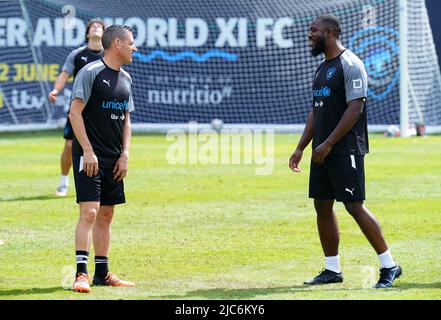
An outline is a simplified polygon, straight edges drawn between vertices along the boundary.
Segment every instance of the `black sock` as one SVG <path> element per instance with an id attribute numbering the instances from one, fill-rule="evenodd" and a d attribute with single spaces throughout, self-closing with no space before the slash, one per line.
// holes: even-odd
<path id="1" fill-rule="evenodd" d="M 95 277 L 96 277 L 100 279 L 104 279 L 106 276 L 109 270 L 108 269 L 108 258 L 104 256 L 95 256 Z"/>
<path id="2" fill-rule="evenodd" d="M 76 255 L 77 271 L 76 275 L 80 274 L 78 273 L 83 273 L 88 274 L 87 268 L 88 258 L 89 253 L 86 251 L 76 251 Z"/>

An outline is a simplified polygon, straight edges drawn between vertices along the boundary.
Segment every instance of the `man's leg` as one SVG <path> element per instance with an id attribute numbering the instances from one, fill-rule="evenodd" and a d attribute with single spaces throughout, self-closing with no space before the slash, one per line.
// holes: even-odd
<path id="1" fill-rule="evenodd" d="M 63 151 L 61 157 L 61 174 L 66 177 L 69 173 L 72 163 L 72 140 L 65 140 L 65 143 Z"/>
<path id="2" fill-rule="evenodd" d="M 65 142 L 60 161 L 61 163 L 61 173 L 59 185 L 57 189 L 57 193 L 55 193 L 59 196 L 64 196 L 67 194 L 69 182 L 68 178 L 70 169 L 72 164 L 72 140 L 70 140 L 66 139 Z"/>
<path id="3" fill-rule="evenodd" d="M 370 243 L 378 255 L 381 265 L 380 279 L 374 287 L 377 288 L 383 288 L 390 287 L 395 279 L 401 275 L 402 271 L 400 266 L 396 264 L 392 256 L 382 233 L 380 225 L 377 219 L 369 211 L 364 205 L 362 201 L 355 202 L 348 202 L 344 203 L 346 209 L 356 221 L 363 233 Z"/>
<path id="4" fill-rule="evenodd" d="M 334 211 L 333 210 L 333 206 L 334 200 L 314 199 L 314 204 L 317 215 L 317 225 L 320 239 L 325 258 L 325 269 L 312 279 L 304 282 L 304 284 L 311 285 L 316 285 L 342 282 L 343 278 L 341 272 L 338 252 L 339 240 L 339 231 L 337 219 Z"/>
<path id="5" fill-rule="evenodd" d="M 90 292 L 90 289 L 87 276 L 88 272 L 87 268 L 89 251 L 91 238 L 92 227 L 96 218 L 99 208 L 99 202 L 80 202 L 80 217 L 77 223 L 75 235 L 75 241 L 76 257 L 77 267 L 76 278 L 73 287 L 74 290 L 78 292 Z"/>
<path id="6" fill-rule="evenodd" d="M 78 251 L 82 251 L 89 252 L 92 230 L 93 225 L 98 213 L 99 209 L 99 202 L 80 202 L 80 217 L 77 223 L 75 235 L 75 249 Z M 87 269 L 87 263 L 86 266 Z"/>
<path id="7" fill-rule="evenodd" d="M 95 250 L 95 259 L 96 265 L 95 274 L 93 278 L 93 284 L 96 285 L 134 287 L 134 283 L 118 279 L 118 277 L 108 270 L 108 255 L 110 243 L 112 218 L 114 214 L 114 205 L 118 204 L 125 203 L 124 185 L 122 181 L 115 181 L 113 172 L 117 159 L 110 161 L 102 159 L 100 169 L 103 175 L 100 186 L 101 190 L 100 196 L 101 206 L 93 230 L 93 238 Z"/>
<path id="8" fill-rule="evenodd" d="M 93 284 L 96 285 L 121 286 L 126 287 L 135 287 L 134 283 L 118 279 L 117 277 L 108 270 L 108 254 L 110 243 L 112 218 L 114 214 L 114 205 L 102 205 L 99 211 L 93 229 L 93 240 L 95 251 L 95 273 L 93 279 Z"/>
<path id="9" fill-rule="evenodd" d="M 314 199 L 314 205 L 317 215 L 317 225 L 322 248 L 324 253 L 325 257 L 338 255 L 339 237 L 339 231 L 337 219 L 335 213 L 333 209 L 334 200 L 330 200 Z"/>
<path id="10" fill-rule="evenodd" d="M 114 205 L 104 205 L 100 207 L 100 208 L 93 226 L 93 242 L 96 255 L 101 256 L 107 256 L 109 251 L 111 231 L 111 225 L 114 213 Z"/>
<path id="11" fill-rule="evenodd" d="M 335 195 L 328 171 L 327 166 L 322 164 L 318 164 L 311 161 L 309 188 L 309 197 L 314 199 L 314 205 L 317 215 L 317 226 L 320 239 L 325 258 L 325 269 L 314 278 L 304 282 L 304 284 L 313 285 L 342 282 L 343 278 L 341 272 L 338 252 L 339 240 L 339 231 L 336 216 L 333 210 Z"/>
<path id="12" fill-rule="evenodd" d="M 362 201 L 355 202 L 344 202 L 345 207 L 349 214 L 353 217 L 368 240 L 378 255 L 387 251 L 388 247 L 382 233 L 380 225 L 376 218 L 370 213 L 368 209 L 364 206 Z"/>
<path id="13" fill-rule="evenodd" d="M 108 271 L 108 253 L 110 244 L 111 230 L 111 224 L 114 213 L 114 206 L 112 205 L 101 206 L 101 207 L 98 213 L 97 218 L 94 224 L 93 229 L 93 240 L 95 252 L 95 274 L 94 278 L 104 279 L 107 275 Z"/>

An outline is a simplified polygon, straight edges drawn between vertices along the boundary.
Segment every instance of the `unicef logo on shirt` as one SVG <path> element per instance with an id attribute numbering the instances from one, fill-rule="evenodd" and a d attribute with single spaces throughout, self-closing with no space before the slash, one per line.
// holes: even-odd
<path id="1" fill-rule="evenodd" d="M 121 110 L 126 111 L 129 109 L 128 105 L 128 101 L 121 102 L 113 101 L 103 101 L 102 104 L 102 108 L 104 109 Z"/>
<path id="2" fill-rule="evenodd" d="M 348 45 L 349 49 L 359 56 L 363 61 L 369 76 L 368 80 L 369 84 L 368 91 L 369 96 L 377 100 L 383 100 L 392 90 L 399 80 L 399 47 L 397 43 L 399 38 L 399 34 L 395 29 L 378 26 L 364 28 L 356 33 L 351 37 Z"/>
<path id="3" fill-rule="evenodd" d="M 313 96 L 316 97 L 329 97 L 331 94 L 331 89 L 328 87 L 322 87 L 319 89 L 314 89 L 313 92 Z"/>

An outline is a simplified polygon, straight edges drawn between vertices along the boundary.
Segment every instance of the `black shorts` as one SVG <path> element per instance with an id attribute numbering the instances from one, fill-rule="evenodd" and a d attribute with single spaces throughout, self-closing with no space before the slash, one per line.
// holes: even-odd
<path id="1" fill-rule="evenodd" d="M 67 117 L 66 123 L 63 131 L 63 135 L 64 139 L 68 140 L 72 140 L 73 138 L 73 129 L 71 123 L 69 119 L 69 117 Z"/>
<path id="2" fill-rule="evenodd" d="M 92 177 L 88 177 L 83 169 L 82 156 L 77 154 L 73 154 L 73 168 L 76 192 L 76 199 L 77 203 L 91 201 L 100 202 L 100 205 L 114 205 L 124 203 L 126 202 L 125 198 L 123 181 L 118 182 L 113 179 L 114 174 L 113 173 L 114 165 L 118 159 L 110 159 L 98 158 L 99 170 L 98 174 Z"/>
<path id="3" fill-rule="evenodd" d="M 311 161 L 310 177 L 309 184 L 309 197 L 316 199 L 334 199 L 340 202 L 353 202 L 365 200 L 365 184 L 364 161 L 364 155 L 332 155 L 325 158 L 324 164 L 318 164 Z"/>

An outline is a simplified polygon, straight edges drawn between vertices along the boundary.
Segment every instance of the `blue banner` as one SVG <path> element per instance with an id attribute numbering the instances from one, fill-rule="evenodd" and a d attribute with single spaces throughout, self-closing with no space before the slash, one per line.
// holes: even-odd
<path id="1" fill-rule="evenodd" d="M 135 44 L 138 48 L 132 64 L 125 67 L 133 79 L 133 91 L 136 111 L 132 119 L 134 123 L 182 123 L 190 121 L 207 122 L 217 118 L 229 123 L 303 124 L 311 106 L 312 77 L 322 58 L 313 58 L 309 51 L 307 35 L 310 23 L 325 10 L 307 3 L 303 7 L 296 5 L 298 1 L 231 1 L 183 1 L 159 0 L 122 2 L 109 0 L 95 4 L 90 1 L 77 0 L 72 5 L 64 1 L 24 1 L 22 6 L 17 2 L 0 2 L 0 84 L 0 124 L 20 124 L 53 122 L 66 116 L 72 83 L 68 83 L 54 106 L 48 103 L 47 96 L 69 52 L 84 44 L 85 25 L 89 19 L 99 17 L 109 25 L 115 23 L 131 25 L 134 31 Z M 399 123 L 398 19 L 396 14 L 392 14 L 397 8 L 396 1 L 372 1 L 346 1 L 337 6 L 325 9 L 341 18 L 343 28 L 342 43 L 364 60 L 370 79 L 369 85 L 368 114 L 370 124 Z"/>

